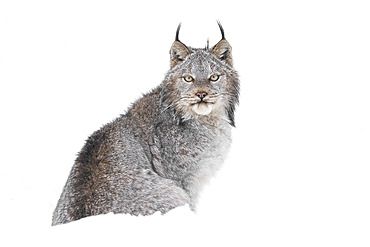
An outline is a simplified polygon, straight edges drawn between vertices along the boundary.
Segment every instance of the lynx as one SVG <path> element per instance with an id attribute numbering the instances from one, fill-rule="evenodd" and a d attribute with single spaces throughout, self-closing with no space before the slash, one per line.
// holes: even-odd
<path id="1" fill-rule="evenodd" d="M 237 72 L 233 69 L 231 47 L 225 37 L 223 28 L 218 21 L 222 38 L 213 48 L 190 48 L 179 40 L 179 32 L 181 24 L 177 28 L 175 40 L 170 48 L 170 68 L 161 84 L 135 102 L 125 113 L 90 136 L 76 159 L 53 215 L 52 225 L 63 224 L 89 216 L 110 213 L 125 213 L 133 215 L 150 215 L 158 211 L 163 214 L 176 207 L 188 204 L 195 211 L 199 193 L 202 187 L 219 168 L 227 154 L 231 141 L 231 126 L 234 126 L 234 112 L 239 96 L 239 81 Z"/>

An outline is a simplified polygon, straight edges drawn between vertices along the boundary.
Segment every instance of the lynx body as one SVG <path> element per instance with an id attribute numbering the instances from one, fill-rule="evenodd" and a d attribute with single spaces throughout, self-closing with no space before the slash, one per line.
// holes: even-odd
<path id="1" fill-rule="evenodd" d="M 67 223 L 88 216 L 109 213 L 128 213 L 134 215 L 150 215 L 157 211 L 164 213 L 178 206 L 189 204 L 194 211 L 200 190 L 206 181 L 218 170 L 226 155 L 231 141 L 231 126 L 234 126 L 234 110 L 238 100 L 239 82 L 237 74 L 232 66 L 231 47 L 224 37 L 223 27 L 219 24 L 222 35 L 221 41 L 211 49 L 195 49 L 186 46 L 178 40 L 180 25 L 176 33 L 176 39 L 171 48 L 171 68 L 160 85 L 134 103 L 126 113 L 92 134 L 79 154 L 72 169 L 53 215 L 52 225 Z"/>

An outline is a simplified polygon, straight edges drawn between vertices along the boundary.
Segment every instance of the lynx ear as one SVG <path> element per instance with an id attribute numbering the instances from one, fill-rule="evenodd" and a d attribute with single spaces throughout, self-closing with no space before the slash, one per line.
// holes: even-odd
<path id="1" fill-rule="evenodd" d="M 182 43 L 179 39 L 178 37 L 179 35 L 179 31 L 181 26 L 181 22 L 178 27 L 176 32 L 176 36 L 175 40 L 172 45 L 170 50 L 171 62 L 171 67 L 173 67 L 185 59 L 185 57 L 191 53 L 187 46 Z"/>
<path id="2" fill-rule="evenodd" d="M 232 66 L 232 56 L 231 51 L 232 49 L 229 43 L 225 40 L 221 40 L 212 48 L 211 53 L 212 53 L 217 56 L 220 60 L 224 60 L 225 61 L 231 66 Z"/>
<path id="3" fill-rule="evenodd" d="M 179 63 L 180 62 L 184 60 L 186 56 L 190 54 L 190 52 L 188 48 L 182 43 L 179 41 L 174 41 L 171 48 L 170 52 L 171 56 L 171 67 L 173 67 Z"/>
<path id="4" fill-rule="evenodd" d="M 229 43 L 225 38 L 223 27 L 221 25 L 219 21 L 218 24 L 222 35 L 222 39 L 212 48 L 211 53 L 212 53 L 217 56 L 220 60 L 226 61 L 231 67 L 232 65 L 232 52 L 231 54 L 232 49 L 230 44 Z"/>

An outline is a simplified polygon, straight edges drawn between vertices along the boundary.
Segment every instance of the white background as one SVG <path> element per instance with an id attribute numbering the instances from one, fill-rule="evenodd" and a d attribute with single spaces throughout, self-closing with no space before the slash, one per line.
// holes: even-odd
<path id="1" fill-rule="evenodd" d="M 0 105 L 1 113 L 0 130 L 1 170 L 0 174 L 1 240 L 1 246 L 40 245 L 45 243 L 49 246 L 93 246 L 98 245 L 133 246 L 310 246 L 370 246 L 370 26 L 370 10 L 365 1 L 181 1 L 34 1 L 0 0 Z M 233 131 L 233 144 L 229 157 L 221 170 L 205 189 L 201 197 L 197 214 L 192 213 L 187 207 L 179 208 L 164 216 L 139 217 L 111 214 L 88 218 L 62 226 L 51 227 L 51 217 L 76 155 L 90 134 L 125 111 L 134 100 L 160 83 L 169 67 L 169 51 L 178 23 L 183 22 L 179 38 L 189 46 L 204 47 L 208 37 L 212 46 L 221 38 L 216 22 L 217 18 L 224 25 L 226 37 L 233 47 L 234 66 L 240 72 L 241 86 L 240 104 L 236 113 L 236 127 Z"/>

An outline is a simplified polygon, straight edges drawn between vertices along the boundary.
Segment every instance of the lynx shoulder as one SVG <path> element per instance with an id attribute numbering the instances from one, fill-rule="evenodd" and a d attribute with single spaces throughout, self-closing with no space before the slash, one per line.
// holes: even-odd
<path id="1" fill-rule="evenodd" d="M 214 47 L 201 49 L 188 47 L 179 40 L 180 24 L 177 30 L 175 39 L 170 50 L 171 67 L 160 85 L 134 103 L 126 113 L 94 133 L 89 137 L 76 159 L 54 212 L 52 223 L 54 225 L 66 223 L 89 216 L 110 213 L 126 213 L 134 215 L 150 215 L 157 211 L 164 213 L 178 206 L 189 204 L 192 210 L 195 210 L 198 196 L 203 185 L 218 170 L 226 155 L 231 141 L 231 126 L 234 126 L 234 110 L 238 102 L 239 82 L 237 72 L 233 69 L 231 47 L 225 37 L 223 28 L 219 22 L 222 38 Z"/>

